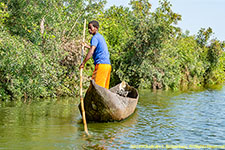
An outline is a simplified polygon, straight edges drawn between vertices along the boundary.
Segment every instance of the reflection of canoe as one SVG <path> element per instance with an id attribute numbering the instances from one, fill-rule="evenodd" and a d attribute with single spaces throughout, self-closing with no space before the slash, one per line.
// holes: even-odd
<path id="1" fill-rule="evenodd" d="M 98 85 L 92 80 L 89 88 L 86 93 L 84 100 L 84 103 L 86 118 L 89 121 L 107 122 L 108 121 L 119 121 L 124 119 L 131 115 L 134 111 L 136 107 L 138 101 L 139 95 L 137 90 L 127 84 L 119 84 L 116 86 L 110 89 L 109 90 Z M 127 92 L 127 96 L 125 97 L 118 94 L 121 90 L 121 86 L 123 91 Z"/>

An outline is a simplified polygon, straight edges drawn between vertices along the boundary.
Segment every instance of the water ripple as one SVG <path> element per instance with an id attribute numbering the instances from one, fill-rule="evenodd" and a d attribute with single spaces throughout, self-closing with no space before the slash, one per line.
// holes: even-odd
<path id="1" fill-rule="evenodd" d="M 185 93 L 168 91 L 168 92 L 159 91 L 154 93 L 150 91 L 140 91 L 140 99 L 135 113 L 127 119 L 120 122 L 102 123 L 88 123 L 88 129 L 91 136 L 89 137 L 85 136 L 83 129 L 83 124 L 76 120 L 81 119 L 77 106 L 78 103 L 66 105 L 61 103 L 50 105 L 43 105 L 39 104 L 17 108 L 13 107 L 0 108 L 0 136 L 0 148 L 16 149 L 32 149 L 33 146 L 39 149 L 130 149 L 130 145 L 180 145 L 184 146 L 193 145 L 224 145 L 225 121 L 225 87 L 220 90 L 207 90 L 194 92 L 194 91 Z"/>

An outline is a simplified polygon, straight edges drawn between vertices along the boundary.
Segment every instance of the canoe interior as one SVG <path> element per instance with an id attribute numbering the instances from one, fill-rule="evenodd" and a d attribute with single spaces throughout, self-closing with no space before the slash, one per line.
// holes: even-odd
<path id="1" fill-rule="evenodd" d="M 124 90 L 128 92 L 128 95 L 126 97 L 132 98 L 136 99 L 138 96 L 138 92 L 135 88 L 130 86 L 126 83 L 124 84 L 126 84 L 124 88 Z M 112 93 L 118 94 L 118 91 L 121 91 L 120 86 L 122 84 L 119 84 L 109 89 Z"/>

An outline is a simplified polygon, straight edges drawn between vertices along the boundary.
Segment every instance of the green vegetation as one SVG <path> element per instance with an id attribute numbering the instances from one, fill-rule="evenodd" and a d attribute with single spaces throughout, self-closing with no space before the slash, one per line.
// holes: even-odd
<path id="1" fill-rule="evenodd" d="M 213 32 L 211 28 L 206 29 L 202 28 L 196 35 L 190 36 L 188 32 L 184 33 L 175 25 L 183 18 L 178 14 L 172 11 L 170 2 L 166 0 L 160 0 L 160 6 L 153 12 L 151 9 L 151 4 L 146 0 L 130 0 L 131 9 L 122 6 L 118 7 L 114 6 L 108 9 L 103 9 L 107 1 L 101 0 L 92 1 L 84 0 L 61 0 L 39 1 L 31 0 L 27 1 L 17 0 L 3 0 L 0 5 L 0 99 L 4 100 L 13 99 L 35 99 L 47 97 L 70 96 L 78 95 L 79 85 L 79 72 L 78 67 L 80 63 L 80 42 L 82 38 L 82 34 L 83 20 L 98 20 L 100 24 L 100 28 L 99 32 L 105 37 L 110 51 L 113 68 L 111 79 L 111 86 L 124 80 L 135 87 L 153 89 L 186 89 L 191 87 L 208 86 L 224 83 L 225 79 L 225 55 L 224 51 L 225 43 L 216 39 L 210 39 Z M 89 80 L 94 66 L 89 62 L 86 66 L 84 74 L 85 88 L 89 86 Z M 87 35 L 86 39 L 89 41 L 91 36 Z"/>

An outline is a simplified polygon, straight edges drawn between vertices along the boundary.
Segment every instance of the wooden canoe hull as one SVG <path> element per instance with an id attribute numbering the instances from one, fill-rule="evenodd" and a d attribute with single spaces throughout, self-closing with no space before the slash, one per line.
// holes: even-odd
<path id="1" fill-rule="evenodd" d="M 90 86 L 85 95 L 84 101 L 84 105 L 86 117 L 86 120 L 89 121 L 105 122 L 112 121 L 120 121 L 130 116 L 135 110 L 138 100 L 139 97 L 138 92 L 135 88 L 131 87 L 131 92 L 125 97 L 116 94 L 116 92 L 120 85 L 118 85 L 114 87 L 109 90 L 98 85 L 93 81 L 95 80 L 91 80 L 91 82 Z M 80 111 L 81 113 L 81 108 Z"/>

